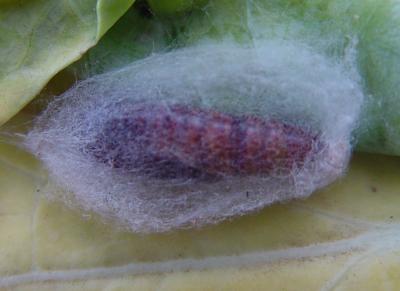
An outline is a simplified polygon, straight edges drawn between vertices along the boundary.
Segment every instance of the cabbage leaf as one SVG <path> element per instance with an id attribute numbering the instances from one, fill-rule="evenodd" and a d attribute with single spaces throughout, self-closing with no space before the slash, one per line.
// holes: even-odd
<path id="1" fill-rule="evenodd" d="M 36 96 L 49 80 L 58 72 L 73 62 L 79 59 L 84 52 L 96 44 L 101 37 L 133 3 L 135 0 L 89 0 L 81 1 L 36 0 L 32 1 L 0 1 L 0 125 L 5 122 Z"/>
<path id="2" fill-rule="evenodd" d="M 171 16 L 171 11 L 157 14 L 157 8 L 154 15 L 144 15 L 137 7 L 133 7 L 113 28 L 94 49 L 89 51 L 80 64 L 81 69 L 78 73 L 81 77 L 101 73 L 144 57 L 150 54 L 211 41 L 217 42 L 228 38 L 247 45 L 256 45 L 259 39 L 279 38 L 298 41 L 307 45 L 337 61 L 348 62 L 353 58 L 366 98 L 358 129 L 356 133 L 357 147 L 360 151 L 400 155 L 400 63 L 400 0 L 356 0 L 352 1 L 342 0 L 278 0 L 268 1 L 262 0 L 244 1 L 210 0 L 205 6 L 195 7 L 188 13 L 181 13 Z"/>
<path id="3" fill-rule="evenodd" d="M 0 289 L 15 290 L 123 290 L 287 290 L 380 290 L 384 285 L 395 290 L 400 286 L 399 276 L 400 230 L 399 159 L 368 154 L 359 154 L 354 157 L 347 176 L 337 183 L 305 200 L 299 200 L 266 208 L 258 213 L 204 228 L 150 235 L 139 235 L 121 231 L 114 226 L 104 224 L 92 213 L 85 213 L 65 207 L 62 203 L 48 200 L 43 189 L 47 181 L 47 174 L 38 161 L 29 154 L 17 148 L 9 138 L 3 136 L 0 146 Z M 0 129 L 4 132 L 22 132 L 31 116 L 24 111 Z"/>

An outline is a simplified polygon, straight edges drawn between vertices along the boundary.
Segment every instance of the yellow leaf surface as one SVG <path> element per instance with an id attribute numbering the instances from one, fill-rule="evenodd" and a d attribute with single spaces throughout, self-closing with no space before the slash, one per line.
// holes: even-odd
<path id="1" fill-rule="evenodd" d="M 16 290 L 242 290 L 397 290 L 400 286 L 400 180 L 400 159 L 376 155 L 358 154 L 353 158 L 349 172 L 342 180 L 306 200 L 299 200 L 269 207 L 258 213 L 206 228 L 153 235 L 139 235 L 120 231 L 111 225 L 102 224 L 94 215 L 67 208 L 59 202 L 46 200 L 43 187 L 46 183 L 46 173 L 37 160 L 13 144 L 5 134 L 1 137 L 0 152 L 0 289 Z M 2 132 L 15 132 L 26 125 L 27 115 L 22 113 L 1 128 Z"/>

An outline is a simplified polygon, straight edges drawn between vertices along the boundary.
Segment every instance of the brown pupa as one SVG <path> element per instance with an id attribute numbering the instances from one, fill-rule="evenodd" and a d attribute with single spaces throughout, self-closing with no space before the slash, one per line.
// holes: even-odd
<path id="1" fill-rule="evenodd" d="M 299 127 L 291 125 L 275 120 L 264 120 L 260 117 L 236 116 L 207 109 L 202 109 L 181 105 L 138 104 L 119 118 L 112 118 L 106 122 L 102 131 L 97 135 L 95 140 L 87 145 L 85 150 L 99 161 L 112 167 L 129 171 L 134 171 L 161 178 L 169 178 L 230 175 L 249 175 L 270 173 L 277 170 L 290 172 L 293 167 L 302 165 L 313 148 L 318 142 L 318 137 Z"/>

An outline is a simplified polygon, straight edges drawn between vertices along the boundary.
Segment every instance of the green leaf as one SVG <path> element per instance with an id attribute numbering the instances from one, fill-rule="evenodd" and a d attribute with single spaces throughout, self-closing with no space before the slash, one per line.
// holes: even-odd
<path id="1" fill-rule="evenodd" d="M 176 14 L 177 13 L 190 10 L 197 7 L 201 7 L 206 4 L 207 0 L 148 0 L 149 6 L 150 4 L 151 9 L 155 14 L 160 15 L 172 16 Z"/>
<path id="2" fill-rule="evenodd" d="M 140 59 L 148 55 L 153 51 L 158 51 L 163 49 L 168 45 L 165 39 L 165 30 L 162 23 L 155 22 L 150 18 L 142 13 L 136 6 L 128 10 L 121 18 L 107 33 L 99 42 L 97 45 L 92 48 L 84 55 L 80 61 L 71 66 L 66 70 L 82 78 L 102 73 L 127 64 L 134 60 Z M 139 1 L 137 4 L 142 5 Z"/>
<path id="3" fill-rule="evenodd" d="M 0 125 L 6 121 L 37 95 L 37 94 L 55 74 L 73 62 L 79 59 L 85 51 L 96 44 L 100 38 L 132 4 L 135 0 L 90 0 L 80 1 L 36 0 L 34 1 L 0 1 L 0 8 Z"/>
<path id="4" fill-rule="evenodd" d="M 115 67 L 119 67 L 155 52 L 161 52 L 212 40 L 218 42 L 228 38 L 243 43 L 257 45 L 257 40 L 277 37 L 305 43 L 336 61 L 343 61 L 349 57 L 349 52 L 354 48 L 356 68 L 359 72 L 366 99 L 356 135 L 358 141 L 357 150 L 364 151 L 400 155 L 400 71 L 400 2 L 396 0 L 357 0 L 353 1 L 341 0 L 282 0 L 267 1 L 263 0 L 245 1 L 212 0 L 202 8 L 194 8 L 188 13 L 179 13 L 171 17 L 155 16 L 146 18 L 138 12 L 137 7 L 132 7 L 130 13 L 125 16 L 86 57 L 81 64 L 87 69 L 85 76 L 103 72 Z M 157 1 L 158 5 L 167 5 L 162 1 Z M 147 27 L 139 31 L 137 27 Z"/>

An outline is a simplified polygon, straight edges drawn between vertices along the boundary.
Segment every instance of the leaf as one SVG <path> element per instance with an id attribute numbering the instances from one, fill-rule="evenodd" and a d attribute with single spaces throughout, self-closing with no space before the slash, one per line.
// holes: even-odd
<path id="1" fill-rule="evenodd" d="M 0 1 L 0 125 L 5 122 L 36 96 L 49 80 L 59 71 L 80 58 L 85 51 L 96 44 L 100 38 L 130 6 L 135 0 L 91 0 L 79 1 L 38 0 L 34 1 Z"/>
<path id="2" fill-rule="evenodd" d="M 85 76 L 100 73 L 136 60 L 155 52 L 162 52 L 209 41 L 220 42 L 227 38 L 249 45 L 256 45 L 259 39 L 282 38 L 303 43 L 339 62 L 350 62 L 355 58 L 356 69 L 360 75 L 366 98 L 356 135 L 358 141 L 357 149 L 361 151 L 400 155 L 400 120 L 398 115 L 400 103 L 400 2 L 396 0 L 361 0 L 349 1 L 345 0 L 281 1 L 267 1 L 263 0 L 241 1 L 210 0 L 206 6 L 193 10 L 186 14 L 179 13 L 171 17 L 158 16 L 144 17 L 136 7 L 132 7 L 130 12 L 124 16 L 93 50 L 90 50 L 80 65 L 87 69 L 77 75 Z M 159 1 L 158 6 L 167 5 L 167 2 Z M 139 31 L 137 27 L 146 27 Z"/>
<path id="3" fill-rule="evenodd" d="M 82 79 L 95 74 L 99 74 L 127 64 L 132 61 L 145 57 L 153 51 L 158 51 L 165 48 L 167 44 L 165 40 L 164 29 L 160 23 L 155 23 L 145 15 L 138 7 L 142 2 L 138 2 L 124 14 L 120 19 L 99 42 L 97 45 L 92 48 L 83 56 L 81 60 L 68 67 L 66 70 L 78 76 Z"/>
<path id="4" fill-rule="evenodd" d="M 256 214 L 243 217 L 212 227 L 153 235 L 137 235 L 120 231 L 111 225 L 102 224 L 93 213 L 83 214 L 46 199 L 43 190 L 46 180 L 46 173 L 37 160 L 27 153 L 17 148 L 8 137 L 4 136 L 0 145 L 0 287 L 9 290 L 94 290 L 107 288 L 111 289 L 152 290 L 266 290 L 379 290 L 386 286 L 395 290 L 400 286 L 398 274 L 400 267 L 400 232 L 399 159 L 360 153 L 354 157 L 347 176 L 327 189 L 313 195 L 310 199 L 293 201 L 267 208 Z M 20 132 L 30 118 L 26 112 L 22 112 L 0 129 L 1 132 Z"/>
<path id="5" fill-rule="evenodd" d="M 189 10 L 189 11 L 197 7 L 201 7 L 206 4 L 207 1 L 201 0 L 148 0 L 149 6 L 150 6 L 152 11 L 156 14 L 169 16 L 173 16 L 174 14 Z"/>

